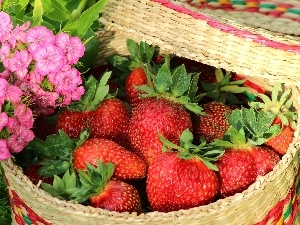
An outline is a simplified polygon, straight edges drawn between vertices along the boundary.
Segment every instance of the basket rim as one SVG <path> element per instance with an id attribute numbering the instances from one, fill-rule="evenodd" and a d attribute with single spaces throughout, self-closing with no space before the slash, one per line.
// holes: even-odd
<path id="1" fill-rule="evenodd" d="M 161 4 L 162 6 L 175 11 L 180 14 L 184 14 L 190 16 L 195 19 L 204 21 L 213 28 L 218 29 L 225 33 L 232 34 L 243 39 L 250 40 L 263 46 L 270 47 L 276 49 L 297 53 L 300 53 L 300 40 L 299 40 L 291 35 L 283 34 L 279 34 L 269 30 L 248 25 L 242 24 L 236 21 L 230 20 L 225 17 L 214 15 L 213 10 L 210 12 L 204 12 L 203 9 L 194 7 L 186 3 L 184 3 L 178 0 L 148 0 L 151 2 L 155 2 Z"/>

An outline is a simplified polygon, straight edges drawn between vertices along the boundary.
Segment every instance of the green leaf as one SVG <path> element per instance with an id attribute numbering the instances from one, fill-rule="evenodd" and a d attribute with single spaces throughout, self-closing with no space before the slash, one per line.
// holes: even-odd
<path id="1" fill-rule="evenodd" d="M 35 0 L 33 12 L 33 26 L 36 26 L 41 25 L 41 24 L 43 20 L 43 8 L 42 1 L 40 0 Z"/>
<path id="2" fill-rule="evenodd" d="M 191 101 L 195 102 L 192 100 L 194 100 L 198 91 L 198 85 L 199 77 L 199 73 L 195 74 L 194 73 L 194 77 L 193 75 L 191 81 L 188 92 L 188 96 L 191 100 Z"/>
<path id="3" fill-rule="evenodd" d="M 139 46 L 135 41 L 131 39 L 128 39 L 126 40 L 127 48 L 130 54 L 130 58 L 137 63 L 140 64 L 141 62 L 139 47 Z"/>
<path id="4" fill-rule="evenodd" d="M 55 175 L 57 175 L 64 174 L 70 167 L 71 166 L 69 162 L 68 161 L 56 160 L 48 160 L 41 163 L 43 165 L 40 169 L 39 171 L 39 175 L 42 175 L 47 178 L 47 177 L 51 177 Z"/>
<path id="5" fill-rule="evenodd" d="M 186 70 L 184 65 L 181 65 L 174 70 L 172 74 L 172 84 L 170 90 L 171 90 L 171 94 L 175 97 L 178 97 L 182 95 L 188 90 L 190 86 L 191 78 L 190 74 L 187 74 Z"/>
<path id="6" fill-rule="evenodd" d="M 87 32 L 86 33 L 82 39 L 85 46 L 85 51 L 83 56 L 79 59 L 80 63 L 80 66 L 78 66 L 78 70 L 82 73 L 86 72 L 91 66 L 95 61 L 98 55 L 99 51 L 99 42 L 95 33 L 91 28 L 88 28 Z"/>
<path id="7" fill-rule="evenodd" d="M 52 20 L 60 22 L 62 21 L 66 21 L 70 18 L 71 14 L 58 0 L 42 0 L 44 15 L 45 16 Z"/>
<path id="8" fill-rule="evenodd" d="M 153 58 L 154 52 L 154 47 L 150 45 L 145 42 L 140 42 L 139 49 L 140 50 L 139 53 L 141 57 L 140 58 L 143 63 L 150 63 L 151 59 Z"/>
<path id="9" fill-rule="evenodd" d="M 166 64 L 164 64 L 159 70 L 157 74 L 154 78 L 154 85 L 158 93 L 164 93 L 171 89 L 170 88 L 170 87 L 172 83 L 172 76 L 170 70 Z"/>
<path id="10" fill-rule="evenodd" d="M 61 30 L 64 32 L 68 33 L 73 36 L 76 36 L 82 39 L 85 35 L 88 29 L 89 28 L 90 28 L 94 21 L 96 21 L 99 17 L 99 15 L 102 11 L 106 4 L 107 4 L 108 0 L 99 0 L 98 2 L 91 7 L 85 11 L 84 11 L 80 17 L 72 23 L 68 25 L 67 25 Z"/>

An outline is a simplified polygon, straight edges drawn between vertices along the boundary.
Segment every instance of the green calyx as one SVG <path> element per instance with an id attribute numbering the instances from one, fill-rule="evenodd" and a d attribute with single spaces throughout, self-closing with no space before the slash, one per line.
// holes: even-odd
<path id="1" fill-rule="evenodd" d="M 114 96 L 109 94 L 109 87 L 108 82 L 110 78 L 111 74 L 110 70 L 109 72 L 104 73 L 99 80 L 95 79 L 92 75 L 87 78 L 84 82 L 84 87 L 85 91 L 81 98 L 77 101 L 73 102 L 72 104 L 68 106 L 68 109 L 76 111 L 91 111 L 96 110 L 103 100 L 107 98 L 113 97 Z"/>
<path id="2" fill-rule="evenodd" d="M 111 56 L 113 57 L 108 58 L 108 63 L 112 65 L 113 67 L 118 69 L 119 71 L 127 74 L 131 71 L 136 68 L 144 68 L 145 65 L 150 65 L 152 59 L 154 55 L 154 46 L 150 45 L 145 42 L 141 41 L 139 44 L 134 41 L 131 39 L 127 39 L 126 42 L 128 51 L 130 52 L 129 58 L 125 56 L 117 55 Z"/>
<path id="3" fill-rule="evenodd" d="M 39 170 L 39 175 L 46 177 L 44 178 L 51 177 L 57 175 L 63 174 L 70 169 L 73 168 L 73 151 L 88 139 L 89 134 L 87 130 L 82 132 L 79 139 L 70 139 L 68 135 L 64 131 L 59 130 L 58 134 L 49 135 L 44 142 L 41 138 L 36 137 L 25 147 L 26 151 L 31 151 L 36 157 L 36 161 L 42 166 Z"/>
<path id="4" fill-rule="evenodd" d="M 100 161 L 97 164 L 97 168 L 87 163 L 87 173 L 81 170 L 76 172 L 67 170 L 62 177 L 55 175 L 54 180 L 52 185 L 44 183 L 42 183 L 42 188 L 53 196 L 60 199 L 73 201 L 79 203 L 84 203 L 87 199 L 96 195 L 103 192 L 108 182 L 112 176 L 114 171 L 115 166 L 110 162 L 105 164 Z"/>
<path id="5" fill-rule="evenodd" d="M 273 89 L 270 97 L 264 94 L 257 94 L 257 98 L 258 97 L 263 101 L 255 102 L 251 102 L 248 104 L 256 109 L 258 109 L 263 110 L 271 113 L 276 117 L 280 118 L 281 121 L 283 125 L 288 125 L 290 124 L 294 129 L 296 126 L 296 122 L 297 116 L 296 112 L 292 111 L 292 104 L 293 102 L 290 96 L 291 96 L 291 89 L 287 89 L 284 92 L 280 83 L 276 83 Z"/>
<path id="6" fill-rule="evenodd" d="M 202 108 L 198 105 L 198 101 L 205 95 L 197 93 L 198 89 L 197 82 L 198 84 L 199 74 L 195 74 L 187 73 L 184 65 L 177 67 L 173 70 L 170 70 L 169 66 L 168 55 L 163 65 L 155 71 L 151 71 L 150 68 L 146 68 L 146 73 L 150 81 L 147 85 L 143 85 L 136 88 L 145 94 L 141 94 L 141 97 L 144 98 L 152 97 L 165 98 L 178 103 L 184 106 L 188 110 L 196 114 L 202 114 Z"/>
<path id="7" fill-rule="evenodd" d="M 243 107 L 241 109 L 237 109 L 233 110 L 231 114 L 227 113 L 226 118 L 229 125 L 228 129 L 222 138 L 213 142 L 212 145 L 221 147 L 226 148 L 247 148 L 253 146 L 261 145 L 269 139 L 279 134 L 281 130 L 278 124 L 273 125 L 274 115 L 268 112 L 251 108 L 248 109 Z"/>
<path id="8" fill-rule="evenodd" d="M 200 143 L 201 144 L 197 145 L 193 144 L 193 136 L 192 132 L 187 129 L 185 130 L 184 130 L 180 138 L 180 146 L 177 145 L 169 141 L 160 134 L 159 133 L 159 137 L 163 144 L 162 150 L 163 152 L 178 151 L 178 157 L 187 160 L 189 160 L 193 158 L 196 158 L 200 160 L 209 168 L 213 170 L 218 171 L 218 170 L 217 166 L 212 163 L 216 161 L 224 154 L 224 150 L 218 146 L 215 146 L 208 144 L 204 138 L 201 138 Z"/>
<path id="9" fill-rule="evenodd" d="M 227 71 L 224 75 L 222 69 L 216 67 L 215 72 L 217 82 L 213 83 L 207 82 L 201 82 L 202 88 L 207 92 L 206 96 L 211 98 L 218 102 L 230 104 L 236 104 L 240 103 L 240 101 L 236 96 L 237 93 L 244 93 L 250 90 L 248 89 L 250 88 L 242 86 L 244 85 L 245 80 L 243 80 L 231 81 L 231 72 Z"/>
<path id="10" fill-rule="evenodd" d="M 80 170 L 78 172 L 80 184 L 76 187 L 72 189 L 72 193 L 74 193 L 69 197 L 73 200 L 79 203 L 85 202 L 88 198 L 95 196 L 103 192 L 108 182 L 111 178 L 114 172 L 115 167 L 114 164 L 113 164 L 109 162 L 105 164 L 101 161 L 100 160 L 97 164 L 97 168 L 87 163 L 87 172 Z"/>

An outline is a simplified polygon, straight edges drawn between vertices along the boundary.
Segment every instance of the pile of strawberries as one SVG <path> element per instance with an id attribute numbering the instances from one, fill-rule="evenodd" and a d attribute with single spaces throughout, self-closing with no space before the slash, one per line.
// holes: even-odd
<path id="1" fill-rule="evenodd" d="M 275 84 L 272 94 L 241 76 L 227 71 L 190 60 L 171 55 L 157 56 L 152 46 L 142 42 L 138 44 L 131 40 L 126 40 L 130 56 L 115 55 L 108 59 L 108 65 L 98 68 L 85 76 L 85 94 L 80 100 L 50 116 L 40 116 L 36 118 L 34 131 L 37 136 L 16 158 L 18 163 L 24 168 L 24 173 L 36 184 L 55 197 L 118 212 L 134 212 L 139 213 L 151 211 L 167 212 L 201 206 L 246 190 L 257 178 L 270 172 L 286 152 L 294 136 L 297 115 L 292 105 L 291 90 L 282 89 L 281 84 Z"/>

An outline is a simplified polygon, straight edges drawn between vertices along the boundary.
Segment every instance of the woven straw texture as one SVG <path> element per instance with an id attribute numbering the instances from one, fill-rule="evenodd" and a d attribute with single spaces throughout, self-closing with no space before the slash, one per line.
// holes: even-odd
<path id="1" fill-rule="evenodd" d="M 152 212 L 140 215 L 124 213 L 118 213 L 71 203 L 54 198 L 31 183 L 23 173 L 21 169 L 14 164 L 12 160 L 8 160 L 2 163 L 5 173 L 7 179 L 13 212 L 13 224 L 27 224 L 23 221 L 29 221 L 35 224 L 76 225 L 88 224 L 89 225 L 105 224 L 160 225 L 170 224 L 183 225 L 229 225 L 250 225 L 254 224 L 261 225 L 270 224 L 274 225 L 279 224 L 296 224 L 295 216 L 300 201 L 299 194 L 299 151 L 296 150 L 300 145 L 299 137 L 300 121 L 297 121 L 297 131 L 287 153 L 275 167 L 273 171 L 263 177 L 259 177 L 256 182 L 249 187 L 246 191 L 201 207 L 167 213 Z M 116 53 L 126 55 L 126 37 L 121 33 L 116 33 L 112 31 L 103 31 L 98 33 L 100 45 L 99 60 Z M 298 113 L 300 113 L 299 89 L 292 85 L 294 106 Z M 254 80 L 262 85 L 269 90 L 273 87 L 268 79 L 255 78 Z"/>
<path id="2" fill-rule="evenodd" d="M 205 12 L 200 9 L 191 6 L 187 3 L 171 0 L 110 0 L 100 20 L 108 29 L 120 32 L 133 39 L 143 40 L 151 44 L 158 45 L 162 49 L 174 54 L 196 60 L 212 66 L 225 68 L 225 69 L 250 76 L 261 77 L 277 82 L 300 86 L 298 78 L 300 59 L 300 43 L 298 37 L 275 33 L 271 31 L 255 27 L 245 25 L 236 21 L 223 18 L 216 14 Z"/>
<path id="3" fill-rule="evenodd" d="M 213 13 L 232 20 L 237 21 L 244 24 L 266 29 L 274 32 L 299 36 L 300 34 L 300 28 L 299 24 L 300 20 L 300 1 L 294 0 L 288 0 L 284 1 L 280 0 L 271 0 L 267 1 L 257 0 L 189 0 L 179 0 L 180 2 L 187 3 L 191 6 L 198 8 L 205 12 Z"/>

